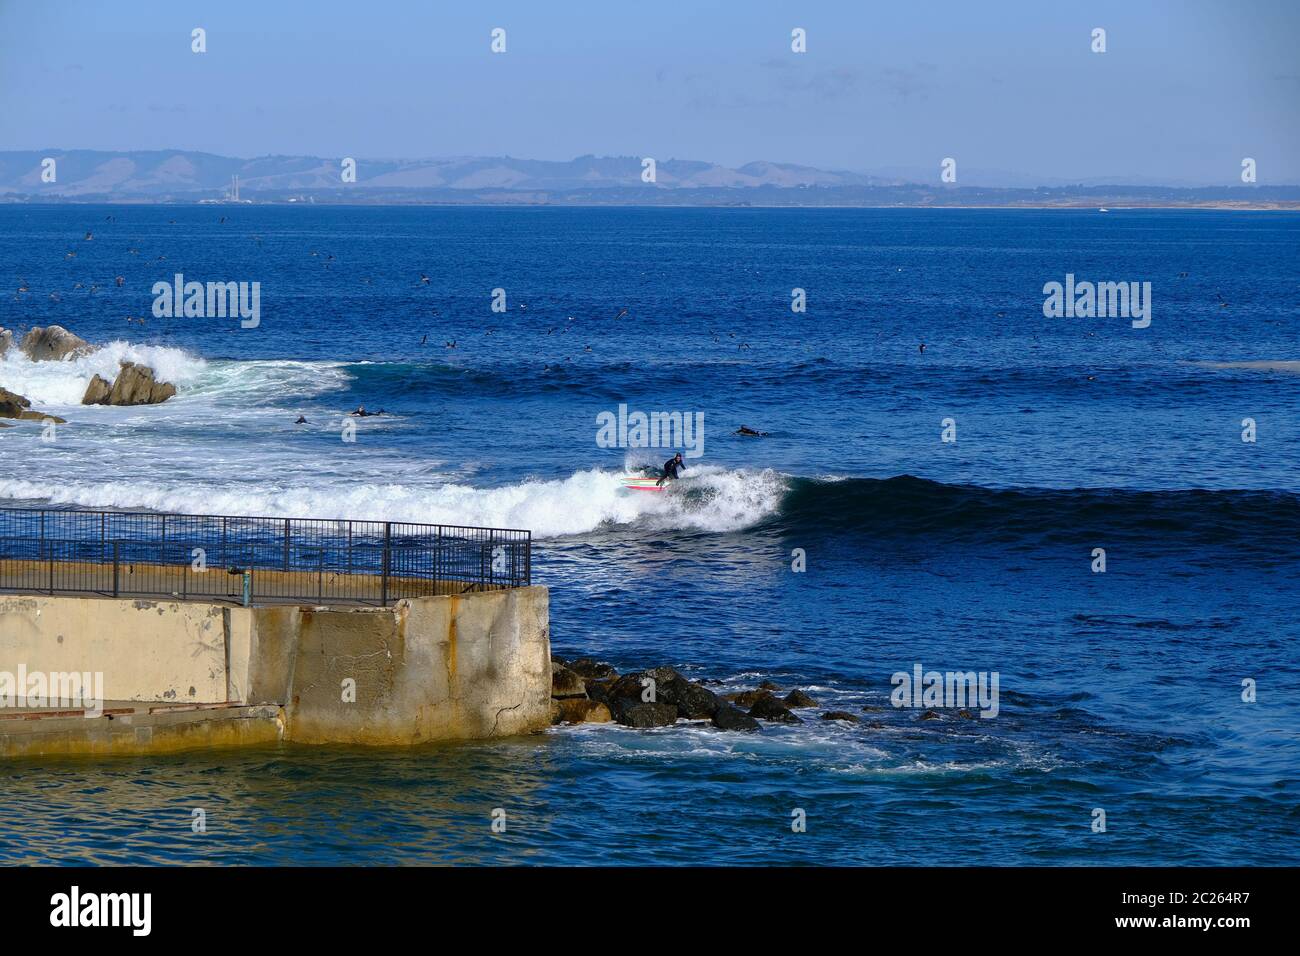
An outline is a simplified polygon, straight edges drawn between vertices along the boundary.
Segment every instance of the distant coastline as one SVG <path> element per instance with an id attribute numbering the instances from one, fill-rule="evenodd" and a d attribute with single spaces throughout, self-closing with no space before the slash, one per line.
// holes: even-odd
<path id="1" fill-rule="evenodd" d="M 1037 182 L 1023 173 L 961 168 L 956 182 L 940 182 L 940 169 L 910 169 L 856 172 L 761 161 L 730 168 L 703 161 L 627 156 L 584 156 L 564 161 L 518 159 L 511 157 L 460 157 L 420 160 L 271 156 L 248 159 L 177 150 L 123 152 L 52 150 L 0 151 L 0 203 L 278 204 L 309 204 L 489 206 L 634 206 L 740 208 L 940 208 L 1293 210 L 1300 209 L 1300 185 L 1245 184 L 1220 185 L 1109 181 L 1103 177 L 1075 183 L 1059 179 Z"/>
<path id="2" fill-rule="evenodd" d="M 211 203 L 214 207 L 316 205 L 390 207 L 462 207 L 613 208 L 818 209 L 1053 210 L 1099 210 L 1099 202 L 1089 199 L 1062 200 L 1053 202 L 1017 201 L 998 203 L 987 200 L 907 203 L 859 202 L 741 201 L 684 201 L 680 198 L 655 202 L 642 199 L 614 200 L 582 200 L 553 197 L 538 199 L 506 195 L 499 197 L 469 197 L 450 199 L 335 197 L 318 197 L 310 201 L 293 202 L 282 199 L 258 199 L 237 204 Z M 1160 200 L 1109 201 L 1104 212 L 1150 210 L 1259 211 L 1300 211 L 1300 199 L 1267 201 Z M 37 206 L 60 205 L 183 206 L 210 204 L 194 198 L 132 198 L 28 196 L 0 195 L 0 204 Z"/>

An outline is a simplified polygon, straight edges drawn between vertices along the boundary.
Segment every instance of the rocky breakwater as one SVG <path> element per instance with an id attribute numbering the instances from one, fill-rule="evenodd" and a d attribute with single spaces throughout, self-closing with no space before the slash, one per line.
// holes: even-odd
<path id="1" fill-rule="evenodd" d="M 580 723 L 613 722 L 638 728 L 670 726 L 680 720 L 707 721 L 717 728 L 730 731 L 760 732 L 763 721 L 787 723 L 804 722 L 792 710 L 816 706 L 816 701 L 802 690 L 794 690 L 779 698 L 776 685 L 766 681 L 756 689 L 720 695 L 701 682 L 689 680 L 673 667 L 666 666 L 620 674 L 610 665 L 587 657 L 570 660 L 552 658 L 552 723 Z M 837 713 L 824 719 L 855 718 Z"/>

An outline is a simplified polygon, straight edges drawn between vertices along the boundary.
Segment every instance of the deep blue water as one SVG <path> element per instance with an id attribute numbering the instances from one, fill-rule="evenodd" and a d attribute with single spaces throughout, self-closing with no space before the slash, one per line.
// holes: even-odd
<path id="1" fill-rule="evenodd" d="M 109 349 L 72 364 L 0 359 L 0 384 L 71 420 L 52 444 L 31 424 L 0 430 L 0 506 L 54 504 L 470 523 L 533 529 L 535 580 L 550 586 L 555 653 L 590 653 L 624 668 L 665 663 L 741 688 L 763 679 L 809 690 L 822 706 L 754 738 L 686 725 L 652 731 L 595 725 L 505 741 L 392 752 L 286 749 L 148 760 L 18 762 L 1 767 L 0 860 L 84 862 L 476 862 L 1297 864 L 1300 860 L 1300 627 L 1295 610 L 1300 566 L 1300 215 L 1268 212 L 1092 211 L 0 206 L 0 327 L 62 324 Z M 667 496 L 621 491 L 617 475 L 669 452 L 598 448 L 596 416 L 618 408 L 705 414 L 704 452 Z M 928 720 L 888 705 L 891 673 L 925 669 L 999 672 L 1002 703 L 994 720 Z M 261 282 L 261 322 L 152 318 L 150 286 L 179 272 L 188 279 Z M 1042 285 L 1069 274 L 1095 281 L 1150 281 L 1153 320 L 1044 318 Z M 124 357 L 144 359 L 181 387 L 177 399 L 149 410 L 79 406 L 88 378 Z M 356 444 L 339 441 L 342 414 L 362 403 L 392 414 L 362 421 Z M 189 833 L 190 808 L 209 808 L 209 836 Z M 817 720 L 829 708 L 860 712 L 858 726 Z M 508 810 L 508 834 L 490 834 L 492 808 Z M 794 807 L 808 812 L 808 833 L 790 832 Z M 807 313 L 790 312 L 793 288 L 807 290 Z M 505 289 L 508 313 L 491 312 L 492 289 Z M 956 420 L 957 442 L 940 441 L 942 419 Z M 1093 548 L 1106 549 L 1106 573 L 1091 572 Z M 769 433 L 759 440 L 731 434 L 741 423 Z M 1106 810 L 1107 832 L 1092 832 L 1094 808 Z M 1243 703 L 1242 680 L 1255 680 L 1259 699 Z M 1244 418 L 1256 421 L 1258 441 L 1242 442 Z M 793 550 L 804 549 L 807 571 L 791 571 Z"/>

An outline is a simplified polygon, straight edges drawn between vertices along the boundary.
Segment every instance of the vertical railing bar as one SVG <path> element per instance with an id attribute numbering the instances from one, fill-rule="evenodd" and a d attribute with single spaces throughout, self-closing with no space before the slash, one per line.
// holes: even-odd
<path id="1" fill-rule="evenodd" d="M 381 606 L 387 606 L 389 581 L 389 570 L 391 539 L 391 523 L 386 522 L 384 526 L 384 540 L 382 556 L 381 587 Z"/>

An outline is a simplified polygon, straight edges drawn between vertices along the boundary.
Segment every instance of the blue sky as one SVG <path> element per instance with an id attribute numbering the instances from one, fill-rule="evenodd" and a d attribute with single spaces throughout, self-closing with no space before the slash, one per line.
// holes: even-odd
<path id="1" fill-rule="evenodd" d="M 655 2 L 333 2 L 123 0 L 119 2 L 0 0 L 0 149 L 191 149 L 245 157 L 269 154 L 409 158 L 484 154 L 561 160 L 588 153 L 701 159 L 733 166 L 760 159 L 842 169 L 936 168 L 942 157 L 956 156 L 961 168 L 1022 172 L 1039 180 L 1118 177 L 1165 182 L 1237 183 L 1243 156 L 1258 160 L 1260 183 L 1300 183 L 1300 3 L 1289 0 L 1128 0 L 1124 2 L 951 2 L 659 0 Z M 207 29 L 208 53 L 190 52 L 190 30 Z M 791 53 L 790 30 L 807 29 L 808 53 Z M 507 30 L 507 54 L 490 53 L 490 30 Z M 1092 28 L 1107 29 L 1107 53 L 1090 52 Z"/>

